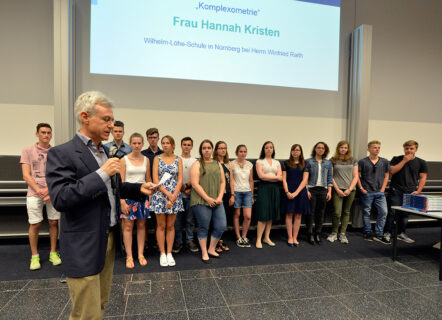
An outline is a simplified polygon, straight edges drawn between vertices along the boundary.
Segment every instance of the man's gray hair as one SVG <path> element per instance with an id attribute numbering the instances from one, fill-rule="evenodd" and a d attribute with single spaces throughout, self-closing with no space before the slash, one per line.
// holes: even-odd
<path id="1" fill-rule="evenodd" d="M 78 124 L 82 126 L 81 112 L 86 112 L 91 115 L 93 115 L 97 112 L 95 106 L 98 105 L 113 108 L 113 103 L 107 96 L 102 93 L 98 91 L 89 91 L 81 94 L 77 99 L 74 106 L 75 114 Z"/>

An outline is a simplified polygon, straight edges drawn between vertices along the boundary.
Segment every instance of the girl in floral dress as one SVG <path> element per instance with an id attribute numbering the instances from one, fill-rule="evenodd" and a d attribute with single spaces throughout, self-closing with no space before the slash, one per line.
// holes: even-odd
<path id="1" fill-rule="evenodd" d="M 151 206 L 156 215 L 157 224 L 156 235 L 160 253 L 160 264 L 162 267 L 171 266 L 175 266 L 175 261 L 172 255 L 172 251 L 175 234 L 175 230 L 174 226 L 177 213 L 184 210 L 184 208 L 180 191 L 182 185 L 183 169 L 182 160 L 174 154 L 175 142 L 171 136 L 165 136 L 161 139 L 161 143 L 164 153 L 155 157 L 153 163 L 153 169 L 152 174 L 154 184 L 158 184 L 165 173 L 169 173 L 171 177 L 163 183 L 152 197 Z M 165 241 L 167 245 L 165 249 Z"/>

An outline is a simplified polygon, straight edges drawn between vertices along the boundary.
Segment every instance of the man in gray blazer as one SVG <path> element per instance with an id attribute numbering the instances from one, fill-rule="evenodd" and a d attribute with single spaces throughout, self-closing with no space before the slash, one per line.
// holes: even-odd
<path id="1" fill-rule="evenodd" d="M 151 183 L 140 184 L 124 183 L 119 179 L 120 163 L 119 158 L 108 158 L 102 144 L 102 140 L 107 140 L 112 129 L 114 121 L 111 101 L 101 92 L 86 92 L 79 96 L 75 104 L 75 112 L 77 120 L 81 127 L 72 140 L 51 149 L 47 157 L 46 176 L 50 197 L 55 208 L 61 212 L 60 227 L 60 250 L 73 305 L 70 319 L 101 319 L 110 294 L 115 254 L 115 233 L 118 229 L 119 196 L 143 202 L 147 194 L 152 194 Z"/>

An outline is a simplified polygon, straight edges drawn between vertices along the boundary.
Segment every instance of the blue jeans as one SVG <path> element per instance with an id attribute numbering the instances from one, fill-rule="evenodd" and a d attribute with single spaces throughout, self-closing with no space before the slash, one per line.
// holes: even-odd
<path id="1" fill-rule="evenodd" d="M 386 220 L 387 212 L 388 212 L 387 208 L 387 204 L 384 192 L 375 192 L 373 193 L 369 193 L 361 195 L 362 210 L 363 218 L 364 232 L 372 232 L 371 225 L 370 216 L 373 203 L 377 209 L 378 213 L 377 218 L 375 229 L 375 236 L 383 236 L 383 231 Z"/>
<path id="2" fill-rule="evenodd" d="M 195 216 L 198 226 L 198 230 L 197 235 L 199 240 L 206 240 L 207 238 L 211 220 L 213 224 L 213 229 L 211 237 L 216 240 L 220 239 L 227 225 L 226 219 L 226 215 L 224 210 L 224 206 L 222 204 L 212 208 L 208 206 L 202 205 L 198 205 L 192 206 L 192 210 Z"/>
<path id="3" fill-rule="evenodd" d="M 194 235 L 193 233 L 195 225 L 195 220 L 194 215 L 190 207 L 190 198 L 186 198 L 182 198 L 185 211 L 179 212 L 176 219 L 175 224 L 175 242 L 182 244 L 183 242 L 183 235 L 182 230 L 185 225 L 186 239 L 186 243 L 188 244 L 194 240 Z"/>

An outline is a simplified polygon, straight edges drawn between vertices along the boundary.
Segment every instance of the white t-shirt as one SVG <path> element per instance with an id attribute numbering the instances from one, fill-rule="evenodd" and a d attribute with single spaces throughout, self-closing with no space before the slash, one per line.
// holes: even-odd
<path id="1" fill-rule="evenodd" d="M 234 191 L 240 192 L 244 192 L 251 191 L 250 183 L 249 180 L 252 167 L 253 169 L 253 164 L 250 162 L 246 160 L 243 166 L 241 167 L 236 160 L 235 160 L 231 162 L 231 163 L 233 171 L 234 185 Z"/>
<path id="2" fill-rule="evenodd" d="M 318 186 L 322 187 L 321 183 L 322 179 L 322 163 L 319 163 L 318 161 L 318 177 L 316 183 L 315 187 L 316 186 Z"/>
<path id="3" fill-rule="evenodd" d="M 181 156 L 179 157 L 182 159 L 183 167 L 183 185 L 190 182 L 190 169 L 193 164 L 193 163 L 197 161 L 195 157 L 184 158 Z M 182 191 L 182 196 L 186 198 L 187 198 L 191 197 L 183 192 Z"/>

